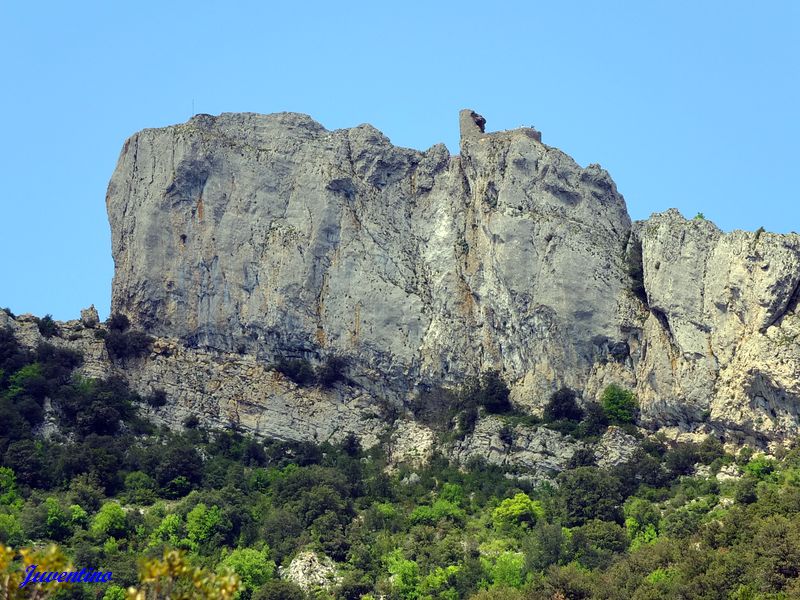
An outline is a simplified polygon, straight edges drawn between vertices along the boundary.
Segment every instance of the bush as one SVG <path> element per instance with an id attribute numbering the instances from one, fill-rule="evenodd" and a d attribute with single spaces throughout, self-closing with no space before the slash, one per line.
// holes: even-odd
<path id="1" fill-rule="evenodd" d="M 638 403 L 633 392 L 624 389 L 614 384 L 612 384 L 606 387 L 601 397 L 602 406 L 605 413 L 611 423 L 620 424 L 634 423 L 638 412 Z"/>
<path id="2" fill-rule="evenodd" d="M 686 443 L 678 443 L 676 447 L 666 453 L 664 460 L 664 464 L 667 469 L 673 476 L 688 475 L 693 471 L 695 463 L 699 462 L 699 456 L 696 444 Z"/>
<path id="3" fill-rule="evenodd" d="M 698 461 L 705 465 L 710 465 L 716 460 L 721 459 L 726 455 L 724 447 L 721 441 L 712 436 L 708 436 L 704 441 L 697 446 Z"/>
<path id="4" fill-rule="evenodd" d="M 482 406 L 490 413 L 499 414 L 511 411 L 511 405 L 509 400 L 510 390 L 496 370 L 490 370 L 483 373 L 477 385 L 473 385 L 471 391 L 478 405 Z"/>
<path id="5" fill-rule="evenodd" d="M 565 524 L 569 526 L 579 526 L 592 519 L 622 522 L 620 509 L 622 502 L 619 480 L 602 470 L 592 467 L 580 467 L 573 470 L 561 473 L 558 478 L 560 486 L 559 491 L 563 504 L 566 519 Z"/>
<path id="6" fill-rule="evenodd" d="M 449 431 L 452 427 L 453 419 L 463 407 L 462 404 L 467 398 L 457 394 L 453 391 L 440 385 L 433 384 L 422 386 L 415 398 L 410 403 L 410 408 L 416 420 L 436 430 Z"/>
<path id="7" fill-rule="evenodd" d="M 448 519 L 456 523 L 463 523 L 466 519 L 466 513 L 455 503 L 440 497 L 429 508 L 426 506 L 418 506 L 411 514 L 410 521 L 413 523 L 421 523 L 428 522 L 431 526 L 444 519 Z"/>
<path id="8" fill-rule="evenodd" d="M 576 401 L 576 392 L 566 387 L 563 387 L 552 394 L 544 409 L 544 420 L 550 422 L 562 420 L 580 421 L 583 417 L 583 412 L 578 405 Z"/>
<path id="9" fill-rule="evenodd" d="M 316 378 L 319 385 L 325 388 L 330 388 L 337 382 L 346 380 L 346 373 L 348 366 L 348 362 L 346 358 L 332 355 L 327 357 L 322 365 L 317 369 Z"/>
<path id="10" fill-rule="evenodd" d="M 145 398 L 145 402 L 151 407 L 156 408 L 164 406 L 167 402 L 167 398 L 165 390 L 158 389 L 153 391 L 150 395 Z"/>
<path id="11" fill-rule="evenodd" d="M 306 596 L 302 588 L 293 582 L 276 579 L 268 582 L 253 594 L 252 600 L 305 600 Z"/>
<path id="12" fill-rule="evenodd" d="M 568 469 L 572 469 L 583 466 L 594 466 L 596 461 L 594 449 L 586 448 L 578 448 L 569 460 L 567 466 Z"/>
<path id="13" fill-rule="evenodd" d="M 601 436 L 606 430 L 608 426 L 608 419 L 602 406 L 596 402 L 588 402 L 584 410 L 584 415 L 582 420 L 576 429 L 574 435 L 581 439 L 592 438 Z"/>
<path id="14" fill-rule="evenodd" d="M 107 319 L 106 324 L 107 328 L 111 331 L 122 332 L 126 331 L 130 327 L 130 322 L 127 316 L 120 314 L 113 314 Z"/>
<path id="15" fill-rule="evenodd" d="M 615 523 L 597 520 L 591 520 L 584 525 L 572 530 L 572 536 L 570 543 L 572 552 L 578 562 L 590 569 L 607 568 L 612 561 L 615 555 L 624 552 L 628 546 L 628 537 L 625 529 Z"/>
<path id="16" fill-rule="evenodd" d="M 498 434 L 501 441 L 505 446 L 509 447 L 513 444 L 514 438 L 514 430 L 512 426 L 507 423 L 501 427 Z"/>
<path id="17" fill-rule="evenodd" d="M 281 357 L 275 365 L 275 370 L 282 374 L 299 386 L 303 387 L 313 384 L 315 380 L 315 376 L 314 371 L 309 362 L 304 359 L 289 359 Z"/>
<path id="18" fill-rule="evenodd" d="M 59 335 L 59 330 L 58 326 L 49 313 L 45 317 L 36 320 L 37 326 L 40 333 L 46 338 L 48 338 Z"/>
<path id="19" fill-rule="evenodd" d="M 123 360 L 129 358 L 141 357 L 149 352 L 153 339 L 149 335 L 136 331 L 126 331 L 110 330 L 105 338 L 105 345 L 110 357 L 115 360 Z"/>
<path id="20" fill-rule="evenodd" d="M 142 504 L 151 504 L 156 500 L 157 483 L 148 475 L 140 471 L 133 471 L 126 476 L 125 481 L 125 488 L 128 501 L 133 503 Z"/>

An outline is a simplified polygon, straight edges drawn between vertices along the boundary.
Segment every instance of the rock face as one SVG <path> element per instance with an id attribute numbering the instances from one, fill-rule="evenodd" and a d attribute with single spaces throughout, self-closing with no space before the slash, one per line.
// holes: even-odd
<path id="1" fill-rule="evenodd" d="M 451 385 L 489 368 L 498 369 L 512 390 L 512 402 L 525 410 L 538 411 L 551 393 L 563 385 L 580 391 L 584 399 L 597 398 L 605 385 L 614 382 L 637 391 L 645 424 L 681 435 L 712 433 L 740 441 L 784 440 L 797 435 L 800 384 L 800 317 L 797 310 L 800 276 L 800 236 L 721 231 L 705 220 L 686 220 L 673 210 L 632 226 L 623 199 L 608 174 L 596 164 L 581 169 L 568 155 L 541 142 L 541 133 L 529 128 L 486 134 L 484 119 L 471 111 L 461 111 L 461 154 L 452 157 L 442 144 L 423 152 L 395 147 L 369 124 L 330 132 L 304 114 L 196 116 L 184 125 L 139 132 L 126 142 L 107 194 L 115 272 L 111 309 L 153 335 L 177 340 L 176 353 L 239 356 L 244 369 L 237 382 L 270 379 L 258 366 L 279 356 L 302 357 L 316 364 L 331 355 L 347 357 L 355 396 L 335 399 L 337 413 L 359 430 L 377 397 L 402 408 L 421 384 Z M 280 411 L 292 413 L 306 400 L 313 406 L 322 399 L 266 387 L 265 396 L 286 399 Z M 181 382 L 154 367 L 142 368 L 140 380 L 175 386 L 175 396 L 182 398 Z M 198 384 L 200 402 L 225 404 L 226 385 Z"/>
<path id="2" fill-rule="evenodd" d="M 609 344 L 621 341 L 616 307 L 626 287 L 623 259 L 630 228 L 624 202 L 606 173 L 595 165 L 583 170 L 565 154 L 542 144 L 532 129 L 485 135 L 467 114 L 461 156 L 452 158 L 441 144 L 423 152 L 397 148 L 370 125 L 330 132 L 304 115 L 228 114 L 215 118 L 202 115 L 181 126 L 141 132 L 126 142 L 107 194 L 115 262 L 112 308 L 152 334 L 176 336 L 190 345 L 245 352 L 269 360 L 280 354 L 317 360 L 332 353 L 351 358 L 356 376 L 366 388 L 401 399 L 418 380 L 454 382 L 490 367 L 501 369 L 509 381 L 519 382 L 519 402 L 534 402 L 561 384 L 581 388 L 596 361 L 607 356 Z"/>
<path id="3" fill-rule="evenodd" d="M 798 435 L 798 411 L 800 407 L 800 317 L 797 306 L 800 295 L 800 236 L 738 231 L 725 235 L 710 222 L 700 219 L 688 221 L 672 210 L 643 222 L 639 230 L 643 252 L 644 280 L 649 306 L 635 367 L 637 387 L 645 421 L 654 426 L 686 425 L 702 421 L 729 432 L 737 432 L 740 441 L 762 438 L 790 438 Z"/>

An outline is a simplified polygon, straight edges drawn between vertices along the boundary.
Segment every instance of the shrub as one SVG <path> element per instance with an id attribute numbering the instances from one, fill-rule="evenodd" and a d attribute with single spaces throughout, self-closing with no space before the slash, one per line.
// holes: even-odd
<path id="1" fill-rule="evenodd" d="M 411 514 L 409 519 L 412 524 L 421 524 L 436 525 L 441 519 L 448 519 L 458 523 L 464 522 L 466 517 L 464 510 L 460 508 L 454 503 L 444 499 L 438 499 L 430 506 L 418 506 Z"/>
<path id="2" fill-rule="evenodd" d="M 603 409 L 610 422 L 618 424 L 634 423 L 638 412 L 638 403 L 633 392 L 624 389 L 614 384 L 611 384 L 605 388 L 601 397 Z"/>
<path id="3" fill-rule="evenodd" d="M 563 386 L 562 388 L 552 394 L 544 409 L 544 419 L 549 422 L 560 420 L 580 421 L 583 417 L 583 412 L 578 405 L 576 401 L 576 392 Z"/>
<path id="4" fill-rule="evenodd" d="M 584 525 L 572 530 L 571 549 L 577 561 L 589 569 L 607 568 L 612 561 L 615 555 L 624 552 L 628 546 L 628 537 L 625 529 L 615 523 L 598 520 L 591 520 Z"/>
<path id="5" fill-rule="evenodd" d="M 473 404 L 466 407 L 458 416 L 458 435 L 462 439 L 474 431 L 479 416 L 478 407 Z"/>
<path id="6" fill-rule="evenodd" d="M 156 497 L 157 484 L 150 476 L 143 472 L 139 471 L 133 471 L 126 476 L 125 481 L 125 487 L 128 501 L 140 504 L 151 504 L 155 501 Z"/>
<path id="7" fill-rule="evenodd" d="M 608 419 L 602 406 L 595 402 L 589 402 L 585 407 L 583 419 L 577 428 L 574 434 L 577 437 L 583 439 L 601 436 L 608 427 Z"/>
<path id="8" fill-rule="evenodd" d="M 595 451 L 589 448 L 578 448 L 569 460 L 567 466 L 568 469 L 572 469 L 583 466 L 595 466 Z"/>
<path id="9" fill-rule="evenodd" d="M 715 461 L 724 457 L 725 453 L 724 447 L 721 441 L 712 436 L 708 436 L 704 441 L 697 446 L 698 460 L 705 465 L 709 465 Z"/>
<path id="10" fill-rule="evenodd" d="M 136 331 L 120 331 L 115 329 L 108 332 L 105 338 L 105 345 L 111 358 L 115 360 L 123 360 L 129 358 L 140 357 L 149 352 L 153 339 L 148 335 L 142 332 Z"/>
<path id="11" fill-rule="evenodd" d="M 508 447 L 512 445 L 514 440 L 514 430 L 512 426 L 507 423 L 501 427 L 498 434 L 501 441 L 504 445 Z"/>
<path id="12" fill-rule="evenodd" d="M 696 444 L 686 443 L 679 443 L 671 450 L 667 452 L 664 458 L 664 464 L 667 469 L 673 476 L 688 475 L 693 471 L 695 463 L 699 462 L 699 456 Z"/>
<path id="13" fill-rule="evenodd" d="M 346 373 L 348 365 L 347 359 L 339 356 L 332 355 L 327 357 L 322 365 L 317 369 L 316 378 L 319 385 L 325 388 L 331 387 L 337 382 L 346 380 Z"/>
<path id="14" fill-rule="evenodd" d="M 49 313 L 46 316 L 36 321 L 39 332 L 46 338 L 48 338 L 59 335 L 59 330 L 58 326 Z"/>
<path id="15" fill-rule="evenodd" d="M 458 395 L 453 391 L 440 385 L 422 386 L 415 398 L 410 403 L 410 408 L 416 420 L 434 429 L 446 431 L 451 429 L 453 419 L 463 407 L 463 402 L 467 400 L 466 395 Z"/>
<path id="16" fill-rule="evenodd" d="M 757 480 L 763 479 L 774 471 L 776 465 L 774 461 L 763 456 L 759 456 L 750 460 L 743 468 L 744 473 L 752 477 Z"/>
<path id="17" fill-rule="evenodd" d="M 558 478 L 560 486 L 558 491 L 563 503 L 567 526 L 581 525 L 590 520 L 595 519 L 607 521 L 622 521 L 620 507 L 622 500 L 619 480 L 602 470 L 592 467 L 581 467 L 561 473 Z"/>
<path id="18" fill-rule="evenodd" d="M 315 380 L 315 375 L 313 369 L 308 361 L 304 359 L 288 359 L 282 356 L 275 365 L 275 370 L 279 372 L 292 381 L 301 387 L 313 384 Z"/>
<path id="19" fill-rule="evenodd" d="M 510 390 L 496 370 L 490 370 L 483 373 L 477 385 L 473 385 L 472 392 L 478 405 L 482 406 L 490 413 L 500 414 L 511 411 L 511 405 L 509 400 Z"/>
<path id="20" fill-rule="evenodd" d="M 107 327 L 110 331 L 123 332 L 127 330 L 130 326 L 130 322 L 127 316 L 120 314 L 112 314 L 106 322 Z"/>
<path id="21" fill-rule="evenodd" d="M 304 600 L 306 595 L 302 588 L 290 581 L 275 579 L 268 582 L 253 594 L 252 600 Z"/>
<path id="22" fill-rule="evenodd" d="M 153 391 L 150 395 L 145 398 L 145 402 L 150 406 L 156 408 L 166 405 L 167 401 L 166 391 L 159 389 Z"/>

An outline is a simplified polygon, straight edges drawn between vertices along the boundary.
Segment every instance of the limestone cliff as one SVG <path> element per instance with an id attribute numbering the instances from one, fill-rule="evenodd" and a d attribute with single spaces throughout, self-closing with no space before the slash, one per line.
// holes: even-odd
<path id="1" fill-rule="evenodd" d="M 567 385 L 591 399 L 612 381 L 637 391 L 645 425 L 677 433 L 717 433 L 735 441 L 775 442 L 797 436 L 800 392 L 800 317 L 797 308 L 800 273 L 800 236 L 737 232 L 724 234 L 706 220 L 685 220 L 674 210 L 633 225 L 612 179 L 597 164 L 582 168 L 564 153 L 543 143 L 533 128 L 486 134 L 482 116 L 462 110 L 460 155 L 452 157 L 442 144 L 421 152 L 396 146 L 369 124 L 332 132 L 300 113 L 197 115 L 186 124 L 139 132 L 126 142 L 106 195 L 115 267 L 111 310 L 128 315 L 136 326 L 176 344 L 175 353 L 228 357 L 246 364 L 256 378 L 269 376 L 258 370 L 278 356 L 302 357 L 316 363 L 333 354 L 350 359 L 351 399 L 338 398 L 337 411 L 344 415 L 368 413 L 379 399 L 402 409 L 422 383 L 452 384 L 488 368 L 498 369 L 511 388 L 514 403 L 535 412 L 555 389 Z M 175 398 L 199 394 L 205 404 L 224 403 L 231 392 L 222 375 L 214 386 L 200 370 L 195 391 L 184 391 L 185 379 L 175 375 Z M 286 399 L 283 411 L 294 412 L 310 396 L 277 390 L 263 394 Z M 167 385 L 156 367 L 142 366 L 134 377 L 142 385 Z M 255 423 L 280 423 L 280 417 L 255 416 Z M 245 374 L 239 403 L 247 397 Z"/>

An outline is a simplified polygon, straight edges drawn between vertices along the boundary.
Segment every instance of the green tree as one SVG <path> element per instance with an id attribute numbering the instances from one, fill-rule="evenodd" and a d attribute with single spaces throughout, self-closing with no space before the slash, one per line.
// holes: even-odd
<path id="1" fill-rule="evenodd" d="M 0 467 L 0 505 L 15 505 L 19 503 L 20 499 L 16 483 L 16 477 L 13 470 L 7 467 Z"/>
<path id="2" fill-rule="evenodd" d="M 98 512 L 92 521 L 90 530 L 95 536 L 120 538 L 125 537 L 127 530 L 127 522 L 126 515 L 122 507 L 116 502 L 111 501 L 103 504 Z"/>
<path id="3" fill-rule="evenodd" d="M 407 600 L 415 600 L 418 596 L 417 587 L 419 583 L 420 576 L 418 564 L 414 561 L 404 558 L 400 549 L 396 549 L 384 557 L 383 561 L 386 566 L 387 570 L 392 577 L 392 585 L 402 599 Z"/>
<path id="4" fill-rule="evenodd" d="M 597 520 L 591 520 L 584 525 L 572 530 L 571 542 L 572 552 L 576 560 L 590 569 L 605 568 L 609 566 L 615 554 L 619 554 L 625 551 L 628 546 L 628 537 L 625 530 L 616 523 Z"/>
<path id="5" fill-rule="evenodd" d="M 18 518 L 12 514 L 0 513 L 0 542 L 13 546 L 19 546 L 24 540 L 25 536 L 21 525 Z"/>
<path id="6" fill-rule="evenodd" d="M 253 548 L 237 548 L 222 560 L 220 564 L 233 570 L 240 578 L 243 589 L 254 590 L 262 586 L 273 577 L 275 569 L 275 562 L 270 560 L 268 547 L 258 551 Z"/>
<path id="7" fill-rule="evenodd" d="M 215 541 L 222 541 L 217 538 L 224 531 L 230 528 L 230 521 L 224 517 L 223 512 L 218 505 L 214 505 L 209 508 L 205 504 L 201 502 L 194 507 L 186 516 L 186 526 L 187 536 L 190 541 L 195 547 L 199 546 L 210 545 Z"/>
<path id="8" fill-rule="evenodd" d="M 46 528 L 47 536 L 54 540 L 60 541 L 66 538 L 72 532 L 72 527 L 70 515 L 64 510 L 56 498 L 49 497 L 45 500 L 46 514 Z"/>
<path id="9" fill-rule="evenodd" d="M 624 389 L 614 384 L 611 384 L 605 388 L 601 396 L 601 402 L 604 410 L 608 418 L 612 423 L 619 424 L 633 423 L 636 419 L 638 408 L 638 403 L 633 392 Z"/>
<path id="10" fill-rule="evenodd" d="M 153 531 L 150 536 L 150 541 L 149 546 L 153 547 L 162 542 L 166 542 L 169 546 L 176 546 L 184 531 L 184 523 L 178 514 L 169 514 L 164 516 L 162 520 L 159 524 Z"/>
<path id="11" fill-rule="evenodd" d="M 527 536 L 522 538 L 522 546 L 528 571 L 542 571 L 553 565 L 560 564 L 566 561 L 568 553 L 568 531 L 558 523 L 549 523 L 541 519 Z"/>
<path id="12" fill-rule="evenodd" d="M 127 600 L 127 594 L 125 589 L 117 585 L 112 585 L 107 588 L 102 600 Z"/>
<path id="13" fill-rule="evenodd" d="M 496 529 L 507 529 L 511 527 L 518 527 L 527 528 L 535 524 L 538 518 L 542 517 L 544 513 L 542 505 L 537 501 L 532 500 L 527 494 L 521 493 L 517 493 L 514 497 L 503 500 L 497 508 L 492 512 L 492 520 Z"/>
<path id="14" fill-rule="evenodd" d="M 259 589 L 253 595 L 252 600 L 306 600 L 306 595 L 303 590 L 296 584 L 292 582 L 283 580 L 271 580 Z"/>
<path id="15" fill-rule="evenodd" d="M 443 600 L 457 600 L 458 596 L 456 591 L 452 586 L 456 577 L 460 570 L 458 566 L 452 565 L 445 567 L 434 567 L 428 574 L 421 578 L 418 586 L 419 598 L 435 598 Z"/>
<path id="16" fill-rule="evenodd" d="M 418 524 L 422 523 L 432 525 L 436 524 L 443 519 L 448 519 L 457 523 L 461 523 L 465 521 L 466 515 L 464 511 L 455 504 L 447 500 L 442 499 L 438 499 L 430 506 L 419 506 L 413 510 L 408 520 L 413 524 Z"/>
<path id="17" fill-rule="evenodd" d="M 133 471 L 126 476 L 125 483 L 126 494 L 129 501 L 134 503 L 143 504 L 152 504 L 156 499 L 157 484 L 150 476 L 143 472 L 139 471 Z"/>
<path id="18" fill-rule="evenodd" d="M 516 588 L 520 588 L 524 582 L 525 560 L 523 553 L 519 552 L 505 551 L 498 556 L 491 570 L 493 586 Z"/>
<path id="19" fill-rule="evenodd" d="M 563 508 L 568 526 L 582 525 L 589 520 L 595 519 L 621 522 L 621 515 L 620 506 L 622 502 L 619 481 L 606 472 L 594 467 L 580 467 L 573 470 L 565 472 L 559 475 L 559 494 L 563 504 Z"/>

